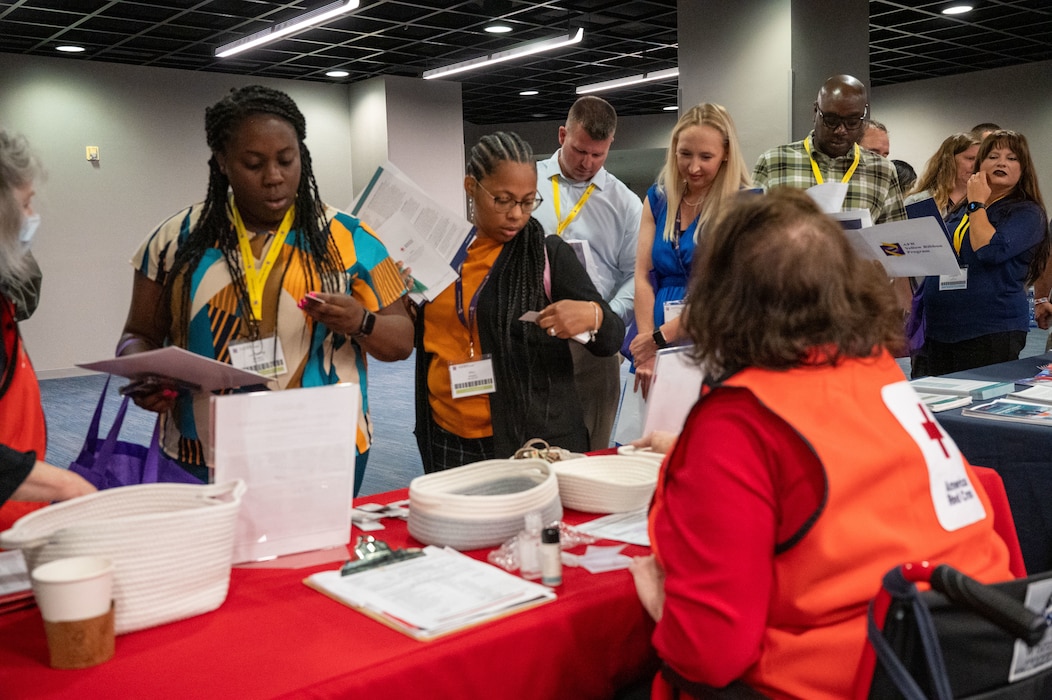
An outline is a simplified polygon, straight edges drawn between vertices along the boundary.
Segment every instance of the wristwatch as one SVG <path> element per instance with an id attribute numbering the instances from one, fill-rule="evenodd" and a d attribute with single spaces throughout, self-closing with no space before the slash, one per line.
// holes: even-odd
<path id="1" fill-rule="evenodd" d="M 361 325 L 357 332 L 353 333 L 351 337 L 361 337 L 368 336 L 373 332 L 376 321 L 376 315 L 367 309 L 363 309 L 364 313 Z"/>
<path id="2" fill-rule="evenodd" d="M 660 327 L 657 327 L 653 332 L 652 337 L 655 343 L 659 349 L 667 348 L 669 344 L 662 332 Z"/>
<path id="3" fill-rule="evenodd" d="M 980 209 L 985 209 L 986 205 L 982 202 L 969 202 L 966 208 L 967 213 L 971 214 Z"/>

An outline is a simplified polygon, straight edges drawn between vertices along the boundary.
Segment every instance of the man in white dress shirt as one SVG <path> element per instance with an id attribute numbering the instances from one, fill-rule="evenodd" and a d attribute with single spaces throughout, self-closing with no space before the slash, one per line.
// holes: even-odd
<path id="1" fill-rule="evenodd" d="M 560 148 L 549 159 L 538 162 L 538 190 L 544 201 L 532 215 L 544 226 L 547 235 L 558 235 L 575 247 L 597 289 L 613 310 L 628 324 L 633 316 L 634 265 L 642 205 L 640 198 L 603 167 L 614 139 L 617 118 L 614 108 L 600 97 L 584 96 L 575 101 L 558 133 Z M 609 358 L 595 357 L 581 346 L 571 343 L 574 358 L 576 383 L 590 437 L 590 449 L 608 448 L 620 394 L 620 355 Z"/>

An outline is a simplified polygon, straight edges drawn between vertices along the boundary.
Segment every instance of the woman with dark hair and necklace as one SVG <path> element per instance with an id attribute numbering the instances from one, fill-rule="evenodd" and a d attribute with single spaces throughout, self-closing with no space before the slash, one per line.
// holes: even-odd
<path id="1" fill-rule="evenodd" d="M 677 313 L 686 292 L 695 245 L 703 228 L 716 218 L 729 199 L 750 185 L 748 170 L 743 159 L 734 123 L 724 107 L 705 102 L 689 109 L 678 121 L 672 132 L 665 165 L 656 182 L 647 192 L 641 220 L 636 259 L 634 309 L 637 333 L 629 348 L 635 368 L 635 388 L 647 396 L 657 351 L 681 338 Z"/>
<path id="2" fill-rule="evenodd" d="M 474 228 L 454 262 L 460 278 L 431 302 L 420 307 L 417 316 L 416 435 L 425 473 L 494 458 L 508 458 L 530 438 L 539 438 L 576 453 L 588 450 L 588 435 L 575 385 L 570 343 L 581 341 L 594 356 L 613 356 L 624 338 L 624 325 L 599 294 L 570 246 L 557 236 L 545 236 L 542 225 L 530 216 L 542 200 L 537 192 L 536 166 L 531 147 L 515 133 L 500 132 L 485 136 L 470 151 L 464 187 L 473 209 Z M 534 321 L 523 315 L 538 312 Z"/>
<path id="3" fill-rule="evenodd" d="M 268 388 L 277 390 L 355 382 L 361 387 L 361 407 L 357 427 L 357 461 L 354 492 L 360 489 L 371 439 L 366 383 L 366 353 L 384 362 L 405 359 L 412 351 L 412 325 L 400 300 L 406 291 L 397 267 L 378 238 L 361 221 L 322 203 L 312 169 L 304 116 L 286 93 L 257 85 L 238 89 L 205 111 L 206 136 L 211 153 L 207 199 L 170 216 L 142 243 L 133 260 L 136 269 L 129 313 L 117 351 L 118 356 L 172 345 L 269 376 Z M 207 481 L 211 457 L 208 451 L 208 396 L 184 392 L 163 379 L 143 384 L 134 397 L 138 406 L 163 414 L 163 448 L 190 472 Z"/>

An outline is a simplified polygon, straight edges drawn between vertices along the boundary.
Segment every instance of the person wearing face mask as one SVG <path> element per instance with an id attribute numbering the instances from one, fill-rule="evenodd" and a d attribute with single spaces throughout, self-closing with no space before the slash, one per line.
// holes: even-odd
<path id="1" fill-rule="evenodd" d="M 116 354 L 120 356 L 171 345 L 269 376 L 268 388 L 279 390 L 354 382 L 361 388 L 361 405 L 357 425 L 346 426 L 358 435 L 354 494 L 361 486 L 372 435 L 367 392 L 367 354 L 383 362 L 405 359 L 412 351 L 413 327 L 400 298 L 407 293 L 398 269 L 380 240 L 359 220 L 326 205 L 320 198 L 305 140 L 307 123 L 294 101 L 284 92 L 257 85 L 237 89 L 205 111 L 206 138 L 211 151 L 207 199 L 168 218 L 146 238 L 133 258 L 135 273 L 128 318 Z M 211 458 L 208 447 L 209 396 L 181 391 L 163 380 L 133 397 L 140 407 L 162 413 L 162 447 L 188 471 L 207 482 Z"/>
<path id="2" fill-rule="evenodd" d="M 624 323 L 600 295 L 570 246 L 558 236 L 546 236 L 543 226 L 530 215 L 540 203 L 533 149 L 515 133 L 499 132 L 482 137 L 470 152 L 464 183 L 476 224 L 453 263 L 459 274 L 458 281 L 417 312 L 416 437 L 426 474 L 483 460 L 509 457 L 529 439 L 540 438 L 575 453 L 589 450 L 589 438 L 576 386 L 570 345 L 580 341 L 588 352 L 603 358 L 616 354 L 624 337 Z M 528 312 L 539 312 L 534 322 L 521 319 Z"/>
<path id="3" fill-rule="evenodd" d="M 10 290 L 24 289 L 27 282 L 33 278 L 35 265 L 29 261 L 27 244 L 39 225 L 39 216 L 32 209 L 33 183 L 41 168 L 25 140 L 0 129 L 0 505 L 0 531 L 7 529 L 17 518 L 50 500 L 62 500 L 94 492 L 94 488 L 80 476 L 42 461 L 46 452 L 46 429 L 38 382 L 20 335 L 17 324 L 18 314 Z"/>
<path id="4" fill-rule="evenodd" d="M 705 103 L 689 109 L 678 121 L 671 134 L 665 165 L 657 181 L 647 192 L 640 228 L 635 274 L 635 315 L 638 332 L 630 345 L 635 373 L 635 389 L 647 397 L 658 350 L 678 341 L 681 336 L 678 314 L 672 313 L 685 296 L 695 247 L 707 223 L 714 221 L 740 189 L 749 187 L 750 182 L 733 121 L 724 106 Z"/>
<path id="5" fill-rule="evenodd" d="M 966 198 L 951 211 L 945 224 L 960 265 L 959 274 L 925 278 L 921 292 L 925 322 L 925 346 L 930 374 L 939 375 L 1016 359 L 1026 342 L 1029 325 L 1027 286 L 1037 280 L 1048 257 L 1050 242 L 1046 224 L 1047 218 L 1026 138 L 1017 132 L 1003 130 L 990 133 L 979 146 L 974 172 L 967 181 Z M 1039 292 L 1046 297 L 1038 303 L 1047 304 L 1047 289 Z"/>

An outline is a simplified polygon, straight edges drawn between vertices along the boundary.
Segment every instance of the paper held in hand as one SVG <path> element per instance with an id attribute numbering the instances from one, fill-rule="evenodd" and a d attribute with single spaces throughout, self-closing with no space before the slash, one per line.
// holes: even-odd
<path id="1" fill-rule="evenodd" d="M 389 162 L 384 162 L 376 171 L 368 184 L 350 208 L 351 213 L 372 229 L 384 243 L 392 259 L 400 261 L 410 269 L 416 285 L 410 291 L 414 300 L 433 300 L 457 278 L 457 272 L 450 265 L 473 226 L 461 215 L 442 205 Z"/>
<path id="2" fill-rule="evenodd" d="M 476 624 L 508 615 L 555 599 L 556 595 L 550 588 L 526 580 L 451 549 L 429 546 L 424 549 L 425 555 L 343 576 L 339 570 L 316 573 L 303 580 L 306 585 L 379 621 L 418 640 L 426 641 Z"/>
<path id="3" fill-rule="evenodd" d="M 265 384 L 269 381 L 267 377 L 252 371 L 240 369 L 229 364 L 211 359 L 175 346 L 167 347 L 94 362 L 78 363 L 77 367 L 134 379 L 139 379 L 151 376 L 168 378 L 185 387 L 206 393 L 218 390 Z"/>

